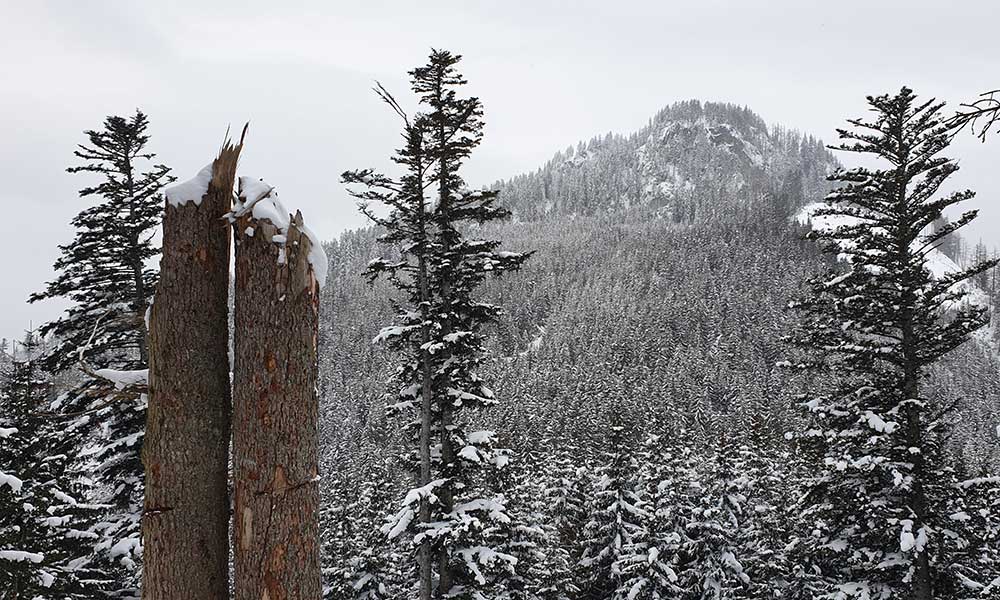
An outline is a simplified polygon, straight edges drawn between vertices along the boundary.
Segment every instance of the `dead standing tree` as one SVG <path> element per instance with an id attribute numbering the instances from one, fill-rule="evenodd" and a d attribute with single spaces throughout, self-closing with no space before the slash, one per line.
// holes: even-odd
<path id="1" fill-rule="evenodd" d="M 149 403 L 143 455 L 146 483 L 142 529 L 144 550 L 143 599 L 214 600 L 228 598 L 229 562 L 228 527 L 229 523 L 228 466 L 231 410 L 228 353 L 228 312 L 230 233 L 222 219 L 230 210 L 236 167 L 243 141 L 234 145 L 227 140 L 217 159 L 190 181 L 168 189 L 163 226 L 163 252 L 155 301 L 149 313 Z"/>
<path id="2" fill-rule="evenodd" d="M 315 600 L 321 597 L 320 559 L 318 537 L 318 400 L 316 392 L 318 304 L 319 289 L 326 272 L 326 259 L 318 241 L 304 225 L 299 212 L 293 218 L 280 203 L 273 189 L 257 179 L 240 177 L 240 198 L 231 216 L 236 244 L 236 269 L 233 443 L 235 494 L 234 537 L 236 600 Z"/>

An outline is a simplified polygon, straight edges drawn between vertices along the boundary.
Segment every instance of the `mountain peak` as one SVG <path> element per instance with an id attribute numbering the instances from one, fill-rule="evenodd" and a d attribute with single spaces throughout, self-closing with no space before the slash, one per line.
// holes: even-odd
<path id="1" fill-rule="evenodd" d="M 632 133 L 598 136 L 557 153 L 540 170 L 500 183 L 506 203 L 520 220 L 536 220 L 549 215 L 570 214 L 586 215 L 623 210 L 649 210 L 672 215 L 676 220 L 686 220 L 705 213 L 709 202 L 713 211 L 730 203 L 744 203 L 767 196 L 778 199 L 791 211 L 822 196 L 827 190 L 826 176 L 838 163 L 819 140 L 778 125 L 769 126 L 752 110 L 732 104 L 686 100 L 659 110 L 644 128 Z"/>

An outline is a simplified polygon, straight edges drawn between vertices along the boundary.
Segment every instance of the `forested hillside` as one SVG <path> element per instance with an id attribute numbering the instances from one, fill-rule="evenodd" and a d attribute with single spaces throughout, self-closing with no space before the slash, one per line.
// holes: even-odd
<path id="1" fill-rule="evenodd" d="M 487 379 L 501 403 L 483 416 L 513 454 L 503 474 L 508 508 L 518 526 L 511 551 L 531 573 L 519 598 L 610 598 L 608 569 L 629 559 L 615 554 L 656 545 L 629 541 L 648 529 L 638 523 L 650 518 L 669 519 L 701 534 L 667 566 L 648 555 L 634 557 L 633 586 L 656 576 L 685 592 L 711 587 L 743 590 L 743 597 L 771 597 L 791 570 L 788 535 L 805 477 L 797 441 L 806 419 L 798 395 L 804 380 L 776 367 L 790 352 L 782 340 L 798 319 L 786 305 L 804 292 L 804 281 L 832 266 L 793 215 L 830 190 L 826 177 L 838 163 L 819 140 L 765 123 L 747 108 L 689 101 L 662 109 L 645 128 L 632 134 L 600 137 L 558 153 L 540 170 L 495 184 L 514 219 L 469 234 L 503 240 L 505 248 L 536 253 L 521 271 L 484 285 L 484 298 L 503 307 L 504 316 L 491 332 Z M 326 559 L 331 566 L 326 575 L 331 597 L 351 597 L 353 584 L 393 591 L 399 563 L 378 528 L 410 485 L 396 450 L 400 424 L 385 417 L 387 385 L 393 367 L 384 348 L 371 342 L 392 315 L 387 284 L 368 285 L 360 275 L 372 258 L 383 255 L 373 228 L 346 233 L 328 246 L 331 284 L 323 289 L 321 317 L 321 422 Z M 932 395 L 958 402 L 957 431 L 949 446 L 970 477 L 999 462 L 1000 372 L 991 332 L 982 332 L 977 340 L 952 353 L 931 380 Z"/>

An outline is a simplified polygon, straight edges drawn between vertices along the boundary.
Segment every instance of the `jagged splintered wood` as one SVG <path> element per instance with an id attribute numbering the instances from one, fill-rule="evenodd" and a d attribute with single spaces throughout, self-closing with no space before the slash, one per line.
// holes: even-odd
<path id="1" fill-rule="evenodd" d="M 254 181 L 241 177 L 241 209 L 235 212 L 236 269 L 233 449 L 235 492 L 234 537 L 235 599 L 240 600 L 317 600 L 322 596 L 318 536 L 318 400 L 316 392 L 317 361 L 318 285 L 309 260 L 311 241 L 304 232 L 301 214 L 293 216 L 286 227 L 260 216 L 265 213 L 257 203 L 269 203 L 270 191 L 257 183 L 249 193 L 243 186 Z M 278 202 L 269 205 L 276 218 L 289 219 Z"/>
<path id="2" fill-rule="evenodd" d="M 242 146 L 226 141 L 217 159 L 197 177 L 168 191 L 163 224 L 163 246 L 159 281 L 149 319 L 149 393 L 147 426 L 143 450 L 146 480 L 143 520 L 143 598 L 149 600 L 212 600 L 228 598 L 229 562 L 229 532 L 228 460 L 231 408 L 228 355 L 228 312 L 230 232 L 222 217 L 230 211 L 236 167 Z"/>

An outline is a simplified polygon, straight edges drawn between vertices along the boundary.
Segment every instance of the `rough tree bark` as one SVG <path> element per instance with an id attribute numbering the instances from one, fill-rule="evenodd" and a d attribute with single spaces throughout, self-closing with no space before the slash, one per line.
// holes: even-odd
<path id="1" fill-rule="evenodd" d="M 183 198 L 183 203 L 167 202 L 163 224 L 163 251 L 155 301 L 150 309 L 149 403 L 143 454 L 146 482 L 142 527 L 143 543 L 143 598 L 147 600 L 215 600 L 228 598 L 229 561 L 228 530 L 229 524 L 228 468 L 231 408 L 228 354 L 228 312 L 230 233 L 222 218 L 231 208 L 234 177 L 242 143 L 235 145 L 227 141 L 212 167 L 210 182 L 201 198 Z"/>
<path id="2" fill-rule="evenodd" d="M 236 267 L 233 450 L 235 493 L 234 549 L 235 553 L 235 600 L 319 600 L 321 587 L 318 535 L 318 400 L 316 392 L 317 358 L 318 285 L 309 261 L 310 239 L 304 234 L 301 214 L 296 214 L 284 233 L 269 219 L 253 217 L 256 198 L 240 198 L 246 209 L 235 213 Z M 241 178 L 241 196 L 248 193 L 242 189 L 247 178 Z"/>

